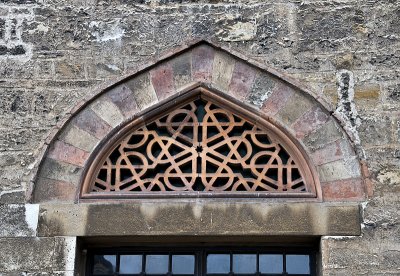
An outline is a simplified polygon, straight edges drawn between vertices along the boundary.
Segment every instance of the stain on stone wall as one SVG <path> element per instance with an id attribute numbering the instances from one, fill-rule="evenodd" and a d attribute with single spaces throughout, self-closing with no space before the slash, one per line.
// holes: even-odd
<path id="1" fill-rule="evenodd" d="M 21 61 L 26 61 L 30 59 L 32 55 L 33 45 L 23 40 L 22 35 L 24 26 L 27 22 L 31 22 L 34 18 L 34 12 L 32 6 L 7 6 L 3 4 L 0 4 L 0 60 L 2 59 L 9 58 Z"/>

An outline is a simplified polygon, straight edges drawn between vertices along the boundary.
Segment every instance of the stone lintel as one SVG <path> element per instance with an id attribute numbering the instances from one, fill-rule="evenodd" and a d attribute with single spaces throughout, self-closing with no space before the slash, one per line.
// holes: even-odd
<path id="1" fill-rule="evenodd" d="M 318 203 L 314 202 L 304 203 L 281 203 L 277 202 L 263 203 L 257 202 L 249 203 L 239 202 L 190 200 L 169 202 L 164 200 L 158 202 L 153 201 L 125 203 L 99 204 L 92 203 L 70 204 L 41 204 L 40 209 L 40 214 L 38 230 L 38 236 L 149 236 L 153 235 L 162 236 L 178 235 L 185 236 L 239 236 L 243 235 L 266 236 L 349 236 L 360 235 L 360 214 L 358 205 L 350 203 Z"/>

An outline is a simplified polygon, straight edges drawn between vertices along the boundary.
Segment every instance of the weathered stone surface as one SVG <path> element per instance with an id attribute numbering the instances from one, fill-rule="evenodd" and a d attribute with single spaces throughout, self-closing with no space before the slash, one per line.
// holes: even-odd
<path id="1" fill-rule="evenodd" d="M 251 90 L 247 97 L 246 101 L 253 105 L 258 107 L 261 108 L 264 103 L 273 92 L 276 84 L 276 80 L 271 76 L 267 74 L 263 73 L 259 73 L 255 79 Z"/>
<path id="2" fill-rule="evenodd" d="M 192 81 L 192 59 L 191 52 L 187 52 L 175 58 L 172 62 L 173 74 L 174 74 L 173 78 L 175 90 L 180 90 L 178 89 L 188 84 Z"/>
<path id="3" fill-rule="evenodd" d="M 91 108 L 96 114 L 98 116 L 101 118 L 108 124 L 112 127 L 114 127 L 120 124 L 124 119 L 124 117 L 118 107 L 105 97 L 102 97 L 94 102 L 91 106 Z"/>
<path id="4" fill-rule="evenodd" d="M 98 139 L 87 132 L 84 131 L 80 129 L 75 126 L 71 126 L 63 131 L 60 135 L 59 139 L 70 145 L 88 152 L 91 152 L 99 142 L 99 139 Z"/>
<path id="5" fill-rule="evenodd" d="M 328 114 L 321 109 L 321 107 L 315 106 L 310 110 L 305 113 L 293 123 L 292 127 L 296 133 L 296 137 L 300 139 L 304 138 L 309 133 L 325 124 L 330 118 Z"/>
<path id="6" fill-rule="evenodd" d="M 151 71 L 150 73 L 152 84 L 157 95 L 159 101 L 169 97 L 169 96 L 173 95 L 175 91 L 174 86 L 173 69 L 171 65 L 167 63 L 168 64 L 158 66 Z"/>
<path id="7" fill-rule="evenodd" d="M 276 115 L 276 114 L 286 103 L 295 93 L 295 91 L 281 82 L 278 82 L 275 86 L 273 90 L 271 95 L 268 98 L 263 105 L 262 110 L 264 112 L 272 116 Z"/>
<path id="8" fill-rule="evenodd" d="M 244 100 L 250 92 L 253 85 L 253 82 L 256 76 L 256 70 L 248 64 L 242 62 L 236 61 L 233 71 L 231 81 L 229 87 L 229 93 L 237 99 L 240 100 Z"/>
<path id="9" fill-rule="evenodd" d="M 235 59 L 229 55 L 225 53 L 217 51 L 215 54 L 214 58 L 212 76 L 212 81 L 215 86 L 222 91 L 228 91 L 230 82 L 232 77 L 233 70 L 235 65 Z"/>
<path id="10" fill-rule="evenodd" d="M 72 202 L 75 200 L 77 192 L 77 184 L 64 181 L 60 180 L 48 179 L 49 178 L 40 177 L 36 181 L 34 188 L 33 200 L 37 203 L 42 202 L 47 202 L 51 201 L 58 202 L 64 202 L 62 201 Z"/>
<path id="11" fill-rule="evenodd" d="M 207 82 L 211 80 L 212 76 L 213 66 L 214 54 L 214 49 L 208 46 L 199 46 L 201 47 L 196 47 L 192 52 L 192 75 L 194 80 Z"/>
<path id="12" fill-rule="evenodd" d="M 363 144 L 367 145 L 372 144 L 377 145 L 381 145 L 388 144 L 392 142 L 392 125 L 394 124 L 393 120 L 391 116 L 381 116 L 379 117 L 372 115 L 368 116 L 364 116 L 361 125 L 359 129 L 360 133 L 360 138 Z"/>
<path id="13" fill-rule="evenodd" d="M 332 119 L 327 121 L 324 125 L 312 132 L 304 137 L 303 142 L 307 147 L 314 151 L 318 149 L 322 148 L 326 145 L 340 139 L 344 139 L 345 135 L 338 124 Z"/>
<path id="14" fill-rule="evenodd" d="M 61 141 L 56 141 L 49 150 L 48 157 L 57 160 L 68 163 L 74 165 L 82 167 L 88 158 L 89 154 L 89 152 L 84 151 L 80 149 L 65 143 Z"/>
<path id="15" fill-rule="evenodd" d="M 19 238 L 0 238 L 0 246 L 1 250 L 0 259 L 0 272 L 23 271 L 30 271 L 28 270 L 37 271 L 51 271 L 53 261 L 54 249 L 54 238 L 21 237 Z"/>
<path id="16" fill-rule="evenodd" d="M 156 103 L 158 99 L 150 80 L 150 76 L 147 72 L 147 74 L 143 74 L 133 79 L 128 81 L 126 84 L 131 90 L 133 92 L 135 100 L 140 110 L 142 110 L 148 107 L 152 104 Z"/>
<path id="17" fill-rule="evenodd" d="M 324 164 L 317 167 L 321 183 L 322 182 L 328 182 L 345 179 L 352 178 L 357 178 L 361 176 L 361 174 L 358 160 L 355 158 L 349 158 L 347 159 L 343 159 Z"/>
<path id="18" fill-rule="evenodd" d="M 313 107 L 318 105 L 302 93 L 296 92 L 290 97 L 282 108 L 277 112 L 276 116 L 281 119 L 282 122 L 286 125 L 291 125 L 296 122 L 296 120 L 311 109 Z"/>
<path id="19" fill-rule="evenodd" d="M 341 139 L 343 140 L 338 140 L 334 142 L 327 144 L 323 147 L 322 148 L 315 151 L 311 154 L 311 157 L 315 165 L 319 165 L 324 164 L 342 159 L 354 158 L 356 156 L 351 146 L 347 140 Z"/>
<path id="20" fill-rule="evenodd" d="M 73 264 L 75 260 L 73 258 L 75 252 L 76 237 L 71 237 L 42 238 L 32 237 L 21 237 L 19 238 L 0 238 L 0 248 L 2 249 L 0 255 L 0 272 L 5 274 L 10 273 L 15 273 L 12 275 L 18 275 L 18 271 L 25 274 L 28 270 L 30 275 L 70 275 L 74 268 Z"/>
<path id="21" fill-rule="evenodd" d="M 125 117 L 130 117 L 134 115 L 134 114 L 138 112 L 138 108 L 132 92 L 126 85 L 120 85 L 116 87 L 107 92 L 106 95 L 119 109 Z"/>
<path id="22" fill-rule="evenodd" d="M 364 187 L 362 179 L 351 179 L 347 180 L 343 180 L 330 182 L 325 182 L 321 183 L 321 186 L 324 200 L 331 201 L 335 201 L 358 200 L 360 201 L 364 199 Z"/>
<path id="23" fill-rule="evenodd" d="M 215 202 L 156 202 L 147 202 L 124 204 L 82 204 L 78 205 L 64 204 L 41 204 L 38 236 L 48 236 L 68 235 L 75 236 L 86 235 L 91 236 L 104 235 L 109 236 L 132 235 L 219 235 L 223 236 L 248 234 L 260 235 L 358 235 L 360 231 L 358 205 L 352 205 L 343 206 L 337 205 L 327 205 L 315 203 L 281 203 L 271 204 L 254 202 L 250 204 L 243 203 Z M 111 214 L 125 214 L 125 219 L 121 221 L 118 217 Z"/>
<path id="24" fill-rule="evenodd" d="M 91 134 L 96 137 L 96 138 L 101 139 L 111 130 L 111 126 L 108 124 L 98 116 L 95 112 L 90 109 L 86 109 L 84 110 L 78 114 L 76 118 L 74 118 L 74 125 L 75 125 L 82 130 L 83 130 Z"/>
<path id="25" fill-rule="evenodd" d="M 35 204 L 28 204 L 24 205 L 20 204 L 0 204 L 0 219 L 1 223 L 0 232 L 0 241 L 2 237 L 12 237 L 35 236 L 38 221 L 39 211 L 39 205 Z M 0 255 L 0 261 L 1 259 L 1 253 Z M 1 267 L 1 261 L 0 264 Z"/>
<path id="26" fill-rule="evenodd" d="M 80 178 L 81 168 L 76 166 L 59 161 L 54 160 L 50 158 L 44 160 L 41 168 L 41 172 L 40 176 L 45 178 L 64 181 L 70 183 L 78 183 Z"/>

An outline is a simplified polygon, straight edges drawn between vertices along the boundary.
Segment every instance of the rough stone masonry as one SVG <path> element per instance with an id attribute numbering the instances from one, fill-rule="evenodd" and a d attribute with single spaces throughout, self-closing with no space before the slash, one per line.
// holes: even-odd
<path id="1" fill-rule="evenodd" d="M 40 148 L 56 124 L 69 115 L 68 110 L 82 100 L 101 84 L 121 76 L 171 49 L 194 39 L 204 39 L 214 41 L 279 70 L 308 86 L 332 106 L 333 113 L 345 122 L 345 128 L 356 146 L 358 157 L 366 162 L 368 171 L 368 196 L 362 203 L 361 236 L 325 237 L 321 241 L 321 275 L 400 275 L 400 29 L 400 0 L 379 1 L 372 0 L 308 1 L 204 0 L 200 1 L 170 0 L 115 0 L 111 1 L 91 0 L 1 0 L 0 5 L 0 275 L 74 275 L 76 237 L 63 236 L 39 237 L 37 233 L 39 206 L 27 200 L 34 168 L 41 161 Z M 255 106 L 264 95 L 255 95 L 253 99 Z"/>

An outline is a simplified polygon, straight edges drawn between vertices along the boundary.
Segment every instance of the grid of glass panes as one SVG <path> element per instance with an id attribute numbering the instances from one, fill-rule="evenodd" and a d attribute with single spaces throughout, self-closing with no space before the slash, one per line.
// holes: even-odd
<path id="1" fill-rule="evenodd" d="M 313 275 L 312 266 L 312 259 L 310 254 L 303 254 L 297 253 L 289 254 L 267 253 L 228 253 L 230 254 L 219 253 L 213 254 L 207 254 L 206 265 L 206 272 L 207 276 L 232 275 L 300 275 L 309 276 Z"/>
<path id="2" fill-rule="evenodd" d="M 237 275 L 241 276 L 286 275 L 292 275 L 311 276 L 315 275 L 315 262 L 313 254 L 294 252 L 288 252 L 248 251 L 244 252 L 236 251 L 222 251 L 194 250 L 188 253 L 176 252 L 163 253 L 159 252 L 121 252 L 114 254 L 110 253 L 104 254 L 93 254 L 91 258 L 89 274 L 98 276 L 115 275 L 135 275 L 139 276 L 148 275 L 160 276 L 165 275 L 169 276 L 173 275 L 182 276 L 198 276 L 202 275 L 209 276 L 228 276 Z"/>
<path id="3" fill-rule="evenodd" d="M 120 254 L 113 254 L 95 255 L 93 256 L 92 273 L 94 275 L 145 275 L 170 275 L 191 276 L 195 274 L 195 262 L 196 256 L 193 254 L 170 254 L 172 253 L 164 254 L 160 253 L 148 254 L 128 254 L 122 253 Z"/>

